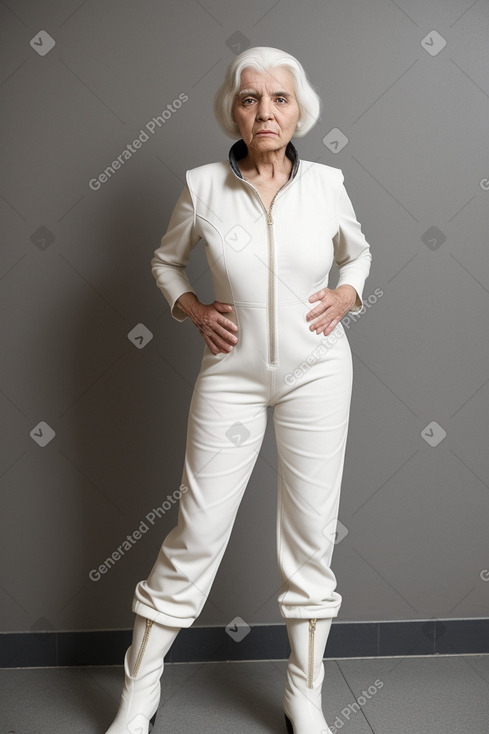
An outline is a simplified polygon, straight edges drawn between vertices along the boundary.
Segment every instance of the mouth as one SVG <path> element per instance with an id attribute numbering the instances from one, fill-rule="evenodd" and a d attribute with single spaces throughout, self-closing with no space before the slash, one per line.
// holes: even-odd
<path id="1" fill-rule="evenodd" d="M 258 131 L 257 131 L 256 135 L 275 135 L 278 134 L 274 132 L 269 130 L 260 130 Z"/>

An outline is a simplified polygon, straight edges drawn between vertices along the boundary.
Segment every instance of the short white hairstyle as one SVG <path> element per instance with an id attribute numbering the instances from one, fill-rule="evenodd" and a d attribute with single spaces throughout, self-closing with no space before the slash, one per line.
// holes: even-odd
<path id="1" fill-rule="evenodd" d="M 295 93 L 300 111 L 300 127 L 296 128 L 294 136 L 302 137 L 315 125 L 319 118 L 322 105 L 321 100 L 309 81 L 301 64 L 295 57 L 281 50 L 270 47 L 255 47 L 247 50 L 237 56 L 228 67 L 224 81 L 216 93 L 214 101 L 214 112 L 221 128 L 229 137 L 237 139 L 241 138 L 240 132 L 232 114 L 233 104 L 241 82 L 241 74 L 244 69 L 251 68 L 263 73 L 279 67 L 286 69 L 292 73 L 294 79 Z"/>

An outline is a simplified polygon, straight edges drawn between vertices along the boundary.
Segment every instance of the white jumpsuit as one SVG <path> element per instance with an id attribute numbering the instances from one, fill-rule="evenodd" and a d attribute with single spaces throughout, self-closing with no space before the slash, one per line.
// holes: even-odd
<path id="1" fill-rule="evenodd" d="M 175 207 L 167 231 L 152 261 L 152 271 L 177 320 L 186 318 L 174 303 L 186 291 L 194 292 L 185 272 L 191 249 L 204 239 L 216 300 L 234 305 L 233 311 L 224 315 L 238 323 L 238 343 L 230 353 L 213 355 L 206 344 L 190 407 L 184 470 L 177 526 L 167 535 L 148 579 L 137 584 L 132 611 L 159 623 L 176 627 L 189 627 L 199 615 L 209 593 L 231 533 L 238 508 L 260 450 L 266 426 L 267 406 L 272 406 L 278 457 L 277 554 L 282 583 L 278 593 L 279 610 L 284 618 L 327 618 L 337 616 L 342 600 L 331 567 L 348 425 L 352 378 L 352 362 L 349 344 L 341 322 L 328 338 L 310 331 L 304 316 L 314 306 L 307 300 L 312 293 L 328 285 L 328 275 L 334 258 L 339 267 L 339 284 L 352 284 L 361 300 L 371 261 L 370 251 L 343 184 L 343 173 L 337 168 L 300 160 L 291 142 L 286 151 L 294 166 L 289 181 L 278 191 L 268 212 L 256 189 L 240 175 L 239 160 L 248 152 L 242 139 L 232 146 L 228 161 L 209 164 L 187 171 L 187 183 Z"/>

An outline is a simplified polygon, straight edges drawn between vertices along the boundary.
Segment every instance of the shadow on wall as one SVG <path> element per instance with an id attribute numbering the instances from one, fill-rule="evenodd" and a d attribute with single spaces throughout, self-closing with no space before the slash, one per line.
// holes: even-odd
<path id="1" fill-rule="evenodd" d="M 96 253 L 87 253 L 86 264 L 94 263 L 95 274 L 72 322 L 71 367 L 71 393 L 75 401 L 60 419 L 60 450 L 76 468 L 77 510 L 73 535 L 81 543 L 72 556 L 60 557 L 61 585 L 75 590 L 68 602 L 55 615 L 59 621 L 56 628 L 80 629 L 123 628 L 132 626 L 131 602 L 135 584 L 148 575 L 164 537 L 177 522 L 177 501 L 183 463 L 187 414 L 201 346 L 200 337 L 172 320 L 166 302 L 156 287 L 150 268 L 150 258 L 167 226 L 163 216 L 158 224 L 159 232 L 155 239 L 155 211 L 136 183 L 131 194 L 105 210 L 99 230 L 99 241 L 90 246 Z M 76 584 L 71 581 L 74 572 L 78 576 Z"/>

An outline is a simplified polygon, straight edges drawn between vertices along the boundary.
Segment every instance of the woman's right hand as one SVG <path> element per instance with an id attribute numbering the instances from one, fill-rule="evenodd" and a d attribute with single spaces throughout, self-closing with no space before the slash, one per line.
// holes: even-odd
<path id="1" fill-rule="evenodd" d="M 176 304 L 193 322 L 199 330 L 205 342 L 213 354 L 224 353 L 229 353 L 238 341 L 236 334 L 238 327 L 229 319 L 223 315 L 233 310 L 233 305 L 215 301 L 211 304 L 202 304 L 192 292 L 186 292 L 176 300 Z"/>

